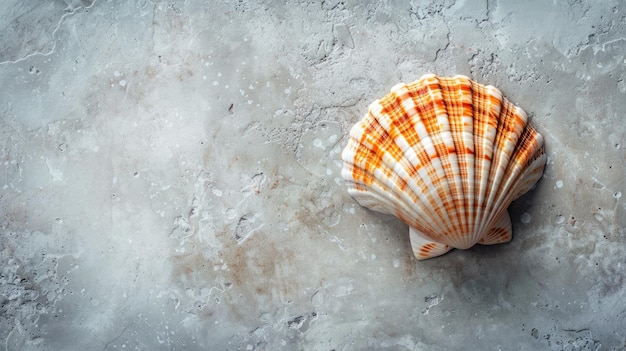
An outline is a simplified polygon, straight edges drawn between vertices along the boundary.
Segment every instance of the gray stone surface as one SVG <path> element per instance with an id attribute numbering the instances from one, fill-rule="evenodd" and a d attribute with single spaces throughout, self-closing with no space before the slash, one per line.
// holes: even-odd
<path id="1" fill-rule="evenodd" d="M 28 2 L 5 0 L 0 18 L 0 188 L 0 350 L 459 350 L 624 350 L 626 346 L 626 216 L 625 211 L 626 7 L 622 1 L 371 1 L 277 2 L 215 1 L 70 1 Z M 495 85 L 531 115 L 533 123 L 544 136 L 549 159 L 545 174 L 536 189 L 511 205 L 515 238 L 508 244 L 453 252 L 432 260 L 417 262 L 410 251 L 407 227 L 396 219 L 363 209 L 348 196 L 340 176 L 340 156 L 348 129 L 364 114 L 368 105 L 400 81 L 411 82 L 427 72 L 468 75 L 480 82 Z"/>

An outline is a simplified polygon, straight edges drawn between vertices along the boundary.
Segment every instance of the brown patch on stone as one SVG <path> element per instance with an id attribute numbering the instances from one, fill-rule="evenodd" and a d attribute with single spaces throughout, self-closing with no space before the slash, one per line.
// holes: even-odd
<path id="1" fill-rule="evenodd" d="M 297 296 L 300 284 L 297 280 L 293 280 L 295 267 L 295 255 L 290 249 L 279 247 L 277 243 L 266 237 L 263 232 L 257 232 L 244 243 L 238 245 L 232 242 L 219 252 L 219 257 L 226 263 L 228 268 L 222 272 L 226 280 L 232 284 L 232 288 L 228 289 L 224 294 L 225 301 L 238 316 L 243 319 L 255 318 L 269 306 L 282 304 L 289 300 L 294 300 Z"/>
<path id="2" fill-rule="evenodd" d="M 266 312 L 267 306 L 274 306 L 298 299 L 302 288 L 300 283 L 297 279 L 297 267 L 296 256 L 288 246 L 274 241 L 263 231 L 258 231 L 240 244 L 235 241 L 230 230 L 226 230 L 218 235 L 224 246 L 218 250 L 217 255 L 206 255 L 210 258 L 205 259 L 202 250 L 212 250 L 208 247 L 203 248 L 196 243 L 193 252 L 187 255 L 174 257 L 175 267 L 173 273 L 184 289 L 200 290 L 207 287 L 217 287 L 221 292 L 212 294 L 209 303 L 211 309 L 220 307 L 214 305 L 216 297 L 220 304 L 227 304 L 229 309 L 238 318 L 242 320 L 256 320 L 260 313 Z M 196 314 L 201 318 L 210 318 L 211 314 Z"/>

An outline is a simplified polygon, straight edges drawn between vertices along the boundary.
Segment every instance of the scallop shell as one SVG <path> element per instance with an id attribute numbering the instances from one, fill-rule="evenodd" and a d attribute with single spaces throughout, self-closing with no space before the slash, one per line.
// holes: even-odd
<path id="1" fill-rule="evenodd" d="M 409 225 L 410 242 L 418 260 L 439 256 L 454 248 L 467 249 L 478 243 L 486 245 L 508 242 L 512 237 L 511 221 L 507 209 L 511 202 L 526 192 L 541 178 L 546 161 L 542 137 L 528 122 L 526 113 L 506 99 L 498 89 L 477 83 L 464 76 L 442 77 L 429 74 L 410 84 L 398 84 L 384 97 L 372 103 L 366 116 L 351 129 L 349 142 L 342 154 L 343 163 L 342 176 L 349 185 L 348 193 L 362 205 L 376 211 L 394 215 Z"/>

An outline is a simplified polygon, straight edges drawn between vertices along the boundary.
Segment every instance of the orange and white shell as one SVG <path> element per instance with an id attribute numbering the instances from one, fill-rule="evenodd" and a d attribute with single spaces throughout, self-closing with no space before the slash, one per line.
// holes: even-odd
<path id="1" fill-rule="evenodd" d="M 349 185 L 348 193 L 362 205 L 379 212 L 395 215 L 409 226 L 411 244 L 416 257 L 421 260 L 441 255 L 454 248 L 467 249 L 478 243 L 487 245 L 508 242 L 512 237 L 511 221 L 507 209 L 511 202 L 526 192 L 541 178 L 546 161 L 542 136 L 528 123 L 526 113 L 506 99 L 498 89 L 477 83 L 464 76 L 442 77 L 429 74 L 410 84 L 398 84 L 384 97 L 371 103 L 367 115 L 351 129 L 349 141 L 342 154 L 343 163 L 342 176 Z"/>

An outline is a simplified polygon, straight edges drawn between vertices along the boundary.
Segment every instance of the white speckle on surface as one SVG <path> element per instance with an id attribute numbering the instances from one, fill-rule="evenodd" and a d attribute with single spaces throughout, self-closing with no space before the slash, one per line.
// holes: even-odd
<path id="1" fill-rule="evenodd" d="M 520 217 L 520 221 L 525 224 L 527 224 L 531 222 L 532 217 L 529 213 L 525 212 L 523 213 L 522 213 Z"/>
<path id="2" fill-rule="evenodd" d="M 48 168 L 49 173 L 51 177 L 55 180 L 60 181 L 64 180 L 64 175 L 63 171 L 59 168 L 53 165 L 53 161 L 49 159 L 46 159 L 45 162 Z"/>
<path id="3" fill-rule="evenodd" d="M 429 295 L 424 298 L 425 306 L 425 307 L 422 311 L 423 316 L 424 315 L 428 315 L 430 312 L 431 308 L 438 305 L 443 299 L 444 298 L 441 298 L 436 295 Z M 442 328 L 444 327 L 442 324 Z"/>
<path id="4" fill-rule="evenodd" d="M 605 219 L 604 218 L 601 213 L 597 212 L 594 212 L 593 215 L 595 219 L 599 222 L 601 222 Z"/>
<path id="5" fill-rule="evenodd" d="M 557 215 L 556 219 L 556 223 L 559 224 L 564 223 L 565 219 L 566 218 L 562 215 L 560 214 L 558 215 Z"/>
<path id="6" fill-rule="evenodd" d="M 283 222 L 279 222 L 278 225 L 279 229 L 284 232 L 288 230 L 289 229 L 289 225 L 287 223 Z"/>
<path id="7" fill-rule="evenodd" d="M 227 218 L 232 219 L 236 217 L 237 211 L 235 210 L 236 209 L 230 208 L 226 210 L 226 214 Z"/>
<path id="8" fill-rule="evenodd" d="M 557 181 L 556 182 L 556 188 L 560 188 L 559 189 L 563 187 L 563 181 L 559 180 Z"/>
<path id="9" fill-rule="evenodd" d="M 119 85 L 122 87 L 125 87 L 127 85 L 127 81 L 123 79 L 119 81 Z"/>
<path id="10" fill-rule="evenodd" d="M 355 47 L 353 38 L 348 27 L 344 24 L 335 24 L 333 27 L 333 32 L 335 36 L 335 37 L 339 43 L 348 47 L 352 49 Z"/>
<path id="11" fill-rule="evenodd" d="M 355 214 L 356 212 L 356 207 L 353 205 L 347 205 L 343 207 L 344 211 L 350 214 Z"/>
<path id="12" fill-rule="evenodd" d="M 223 196 L 223 191 L 220 189 L 214 186 L 211 186 L 211 192 L 215 195 L 219 197 Z"/>

